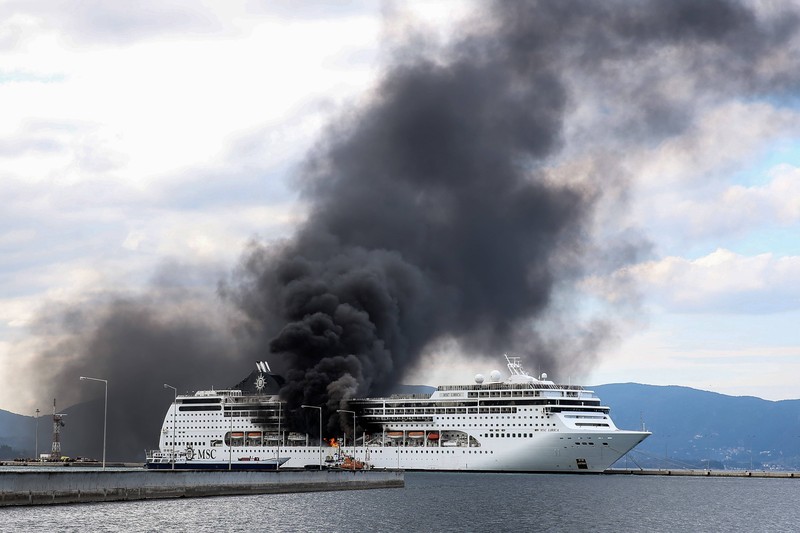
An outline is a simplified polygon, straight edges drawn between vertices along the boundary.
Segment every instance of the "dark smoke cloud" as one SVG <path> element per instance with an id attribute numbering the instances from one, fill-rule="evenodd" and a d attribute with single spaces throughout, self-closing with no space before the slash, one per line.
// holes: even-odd
<path id="1" fill-rule="evenodd" d="M 229 330 L 229 314 L 201 291 L 185 286 L 194 268 L 172 263 L 163 265 L 149 292 L 142 295 L 106 294 L 94 295 L 83 302 L 49 308 L 41 312 L 33 328 L 41 347 L 34 362 L 19 370 L 21 376 L 29 376 L 39 401 L 46 400 L 42 414 L 48 416 L 53 396 L 57 399 L 60 412 L 76 403 L 91 402 L 69 411 L 62 439 L 63 453 L 73 457 L 77 455 L 101 458 L 104 383 L 78 380 L 81 375 L 108 380 L 108 460 L 144 460 L 144 450 L 156 447 L 163 416 L 173 397 L 173 391 L 163 387 L 164 382 L 173 385 L 181 394 L 209 388 L 228 388 L 240 378 L 244 367 L 240 353 Z"/>
<path id="2" fill-rule="evenodd" d="M 797 94 L 797 60 L 774 57 L 797 40 L 798 8 L 771 4 L 768 10 L 741 1 L 630 1 L 504 2 L 492 4 L 463 30 L 463 36 L 443 48 L 414 37 L 415 49 L 398 49 L 367 104 L 343 114 L 327 131 L 301 170 L 297 184 L 309 209 L 308 218 L 291 238 L 279 243 L 251 243 L 234 273 L 220 285 L 221 295 L 241 313 L 234 329 L 242 344 L 235 346 L 219 324 L 210 328 L 202 313 L 173 314 L 148 300 L 128 300 L 88 311 L 97 327 L 74 331 L 75 359 L 60 364 L 60 376 L 97 368 L 131 384 L 117 399 L 129 414 L 140 408 L 140 399 L 171 378 L 186 383 L 203 374 L 202 387 L 237 363 L 248 369 L 254 360 L 266 359 L 290 381 L 282 393 L 291 413 L 301 403 L 326 404 L 331 413 L 353 397 L 387 392 L 436 341 L 453 338 L 467 353 L 515 353 L 548 372 L 590 364 L 598 348 L 615 337 L 616 308 L 606 308 L 599 317 L 579 320 L 574 283 L 589 273 L 610 271 L 638 258 L 645 248 L 640 237 L 621 223 L 629 177 L 624 167 L 626 153 L 684 132 L 701 108 L 732 98 L 781 98 Z M 163 408 L 131 414 L 131 436 L 158 425 Z M 330 416 L 327 432 L 349 425 L 347 417 Z M 566 171 L 577 158 L 589 162 L 575 175 Z M 155 432 L 139 435 L 141 439 L 155 440 Z"/>
<path id="3" fill-rule="evenodd" d="M 665 82 L 678 75 L 692 87 L 695 98 L 771 90 L 779 76 L 764 74 L 760 60 L 795 33 L 796 24 L 759 22 L 755 13 L 737 2 L 502 2 L 491 8 L 493 20 L 442 52 L 402 54 L 377 87 L 371 103 L 332 127 L 310 158 L 299 183 L 312 211 L 295 237 L 277 249 L 255 246 L 246 256 L 232 297 L 264 333 L 264 348 L 288 366 L 289 385 L 283 391 L 291 405 L 326 402 L 332 410 L 354 396 L 386 392 L 432 342 L 448 335 L 473 352 L 510 351 L 527 357 L 541 367 L 559 370 L 563 358 L 590 358 L 612 333 L 606 320 L 594 320 L 560 332 L 561 338 L 541 332 L 536 323 L 570 323 L 551 305 L 560 287 L 584 275 L 588 252 L 618 247 L 617 243 L 595 243 L 590 226 L 601 196 L 626 184 L 612 174 L 594 173 L 581 182 L 555 183 L 544 169 L 557 159 L 565 143 L 565 127 L 579 93 L 569 89 L 578 80 L 590 81 L 599 99 L 626 98 L 627 115 L 607 122 L 653 141 L 681 132 L 691 121 L 694 108 L 678 97 L 669 97 Z M 629 247 L 610 261 L 616 268 L 637 255 Z M 632 83 L 618 77 L 621 70 L 642 78 Z"/>

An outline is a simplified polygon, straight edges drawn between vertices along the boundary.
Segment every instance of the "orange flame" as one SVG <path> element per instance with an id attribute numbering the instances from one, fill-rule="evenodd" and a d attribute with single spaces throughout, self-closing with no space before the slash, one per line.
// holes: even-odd
<path id="1" fill-rule="evenodd" d="M 339 447 L 339 444 L 336 438 L 334 437 L 330 437 L 332 438 L 325 439 L 329 446 L 334 447 Z"/>

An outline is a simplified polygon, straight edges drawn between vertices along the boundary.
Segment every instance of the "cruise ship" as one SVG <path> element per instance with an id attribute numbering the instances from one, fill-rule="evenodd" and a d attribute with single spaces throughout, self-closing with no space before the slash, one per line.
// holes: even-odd
<path id="1" fill-rule="evenodd" d="M 147 468 L 210 469 L 348 468 L 377 468 L 438 471 L 547 472 L 599 473 L 605 470 L 648 436 L 650 432 L 618 429 L 595 393 L 580 386 L 555 384 L 544 374 L 538 377 L 527 375 L 518 357 L 505 356 L 509 375 L 493 370 L 488 377 L 478 374 L 470 385 L 441 385 L 431 394 L 393 395 L 389 397 L 353 399 L 341 416 L 357 418 L 358 434 L 326 439 L 286 429 L 286 407 L 277 394 L 285 380 L 270 371 L 266 362 L 258 362 L 255 371 L 232 390 L 201 390 L 191 395 L 178 395 L 164 417 L 158 449 L 147 453 Z M 304 406 L 309 421 L 329 415 L 324 407 Z"/>

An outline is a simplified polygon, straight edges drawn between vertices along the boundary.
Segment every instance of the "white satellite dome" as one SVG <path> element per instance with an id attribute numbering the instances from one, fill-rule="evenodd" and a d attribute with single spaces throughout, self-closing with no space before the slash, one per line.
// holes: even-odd
<path id="1" fill-rule="evenodd" d="M 477 384 L 481 384 L 484 382 L 485 378 L 482 374 L 479 373 L 475 375 L 474 379 Z"/>
<path id="2" fill-rule="evenodd" d="M 497 370 L 493 370 L 490 374 L 490 379 L 495 382 L 496 382 L 500 381 L 502 376 L 501 372 Z"/>
<path id="3" fill-rule="evenodd" d="M 541 379 L 544 380 L 546 380 L 548 376 L 547 373 L 542 373 L 541 375 Z"/>

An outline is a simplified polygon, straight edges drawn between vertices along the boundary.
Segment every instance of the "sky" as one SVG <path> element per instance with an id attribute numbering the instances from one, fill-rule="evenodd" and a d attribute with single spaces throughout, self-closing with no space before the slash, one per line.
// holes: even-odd
<path id="1" fill-rule="evenodd" d="M 58 314 L 68 323 L 72 306 L 102 300 L 109 292 L 137 296 L 180 277 L 182 288 L 200 296 L 192 305 L 208 305 L 252 242 L 276 243 L 289 238 L 307 220 L 309 203 L 297 190 L 308 155 L 331 128 L 374 99 L 389 65 L 418 41 L 446 46 L 475 24 L 471 3 L 449 1 L 383 2 L 271 2 L 233 1 L 116 3 L 112 2 L 6 1 L 0 3 L 0 233 L 0 408 L 21 413 L 48 406 L 52 394 L 29 372 L 56 372 L 40 354 L 52 334 L 44 317 Z M 572 107 L 564 125 L 561 151 L 549 163 L 551 178 L 568 180 L 606 158 L 627 183 L 620 200 L 597 214 L 599 227 L 610 216 L 638 243 L 633 258 L 612 269 L 593 269 L 573 282 L 582 295 L 573 312 L 576 318 L 620 303 L 612 342 L 603 342 L 596 354 L 555 377 L 548 368 L 528 368 L 562 382 L 593 384 L 628 382 L 682 386 L 775 400 L 800 397 L 795 377 L 800 373 L 800 111 L 796 88 L 769 92 L 719 91 L 694 97 L 695 85 L 679 77 L 657 78 L 661 64 L 685 59 L 670 57 L 647 63 L 662 95 L 693 102 L 685 117 L 662 117 L 669 133 L 640 140 L 636 131 L 618 131 L 626 122 L 606 119 L 607 114 L 625 115 L 625 103 L 606 101 L 593 90 L 592 78 L 570 87 Z M 467 383 L 475 373 L 503 369 L 504 345 L 478 359 L 459 356 L 459 348 L 444 339 L 403 378 L 407 384 Z M 791 73 L 800 43 L 796 35 L 759 60 L 759 69 Z"/>

